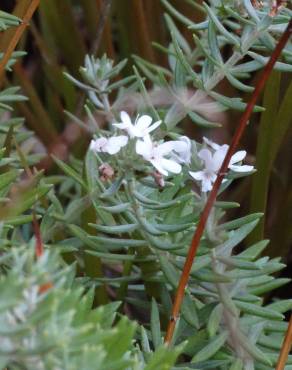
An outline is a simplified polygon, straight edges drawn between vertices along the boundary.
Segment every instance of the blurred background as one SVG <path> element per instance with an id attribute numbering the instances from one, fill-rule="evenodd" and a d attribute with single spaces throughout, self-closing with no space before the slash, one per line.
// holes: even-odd
<path id="1" fill-rule="evenodd" d="M 164 20 L 165 9 L 159 0 L 42 0 L 39 8 L 17 48 L 28 52 L 14 67 L 13 73 L 7 74 L 5 85 L 20 85 L 23 94 L 30 99 L 26 102 L 20 102 L 15 105 L 15 112 L 25 118 L 25 127 L 34 133 L 33 138 L 23 144 L 24 150 L 33 150 L 36 154 L 40 154 L 37 166 L 45 169 L 48 174 L 54 174 L 57 170 L 50 157 L 52 153 L 65 161 L 71 155 L 82 159 L 90 138 L 64 114 L 64 110 L 71 112 L 82 120 L 86 120 L 83 104 L 85 100 L 83 93 L 77 89 L 64 77 L 63 73 L 67 72 L 79 79 L 79 67 L 83 64 L 86 53 L 101 56 L 105 53 L 116 62 L 128 57 L 129 61 L 120 78 L 125 77 L 132 72 L 133 54 L 166 68 L 168 64 L 167 56 L 155 44 L 167 46 L 171 39 Z M 291 186 L 292 162 L 291 124 L 292 118 L 292 86 L 290 74 L 274 72 L 260 104 L 275 108 L 272 113 L 268 110 L 264 113 L 255 113 L 241 143 L 249 153 L 248 161 L 257 167 L 257 173 L 234 184 L 229 191 L 224 193 L 224 200 L 230 200 L 241 203 L 241 207 L 229 210 L 230 218 L 243 216 L 249 212 L 266 212 L 262 222 L 249 238 L 248 244 L 264 238 L 270 239 L 271 243 L 265 253 L 273 257 L 278 256 L 283 258 L 288 266 L 280 275 L 292 278 L 292 256 L 291 252 L 292 230 L 292 190 Z M 203 134 L 221 143 L 229 143 L 239 117 L 238 113 L 224 112 L 216 118 L 224 126 L 219 129 L 202 129 L 186 119 L 181 126 L 189 136 L 200 141 Z M 202 16 L 194 5 L 194 0 L 169 0 L 176 10 L 197 22 L 202 21 Z M 1 0 L 0 9 L 10 12 L 21 18 L 31 0 Z M 216 88 L 227 96 L 242 96 L 245 101 L 249 98 L 248 94 L 238 93 L 226 80 Z M 0 34 L 0 53 L 5 50 L 15 30 L 11 29 Z M 289 121 L 281 135 L 279 140 L 275 140 L 277 123 L 284 115 Z M 191 32 L 178 21 L 176 25 L 190 44 L 194 45 Z M 290 111 L 280 112 L 281 103 L 286 99 L 291 101 Z M 284 297 L 289 295 L 291 284 L 273 294 Z M 273 87 L 277 80 L 280 84 L 279 94 L 273 93 Z M 260 77 L 254 74 L 252 84 Z M 228 55 L 229 49 L 223 51 Z M 149 82 L 147 88 L 152 88 Z"/>

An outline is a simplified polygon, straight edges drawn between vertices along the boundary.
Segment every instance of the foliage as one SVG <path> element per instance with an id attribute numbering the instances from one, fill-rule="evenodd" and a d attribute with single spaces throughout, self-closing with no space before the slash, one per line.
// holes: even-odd
<path id="1" fill-rule="evenodd" d="M 23 129 L 23 121 L 6 112 L 11 109 L 10 103 L 17 101 L 20 107 L 25 98 L 13 87 L 8 87 L 0 93 L 0 108 L 3 119 L 0 130 L 1 153 L 0 162 L 0 209 L 1 228 L 0 367 L 12 369 L 166 369 L 273 369 L 278 357 L 282 339 L 287 326 L 283 314 L 292 308 L 292 299 L 265 302 L 266 294 L 290 280 L 272 276 L 284 267 L 280 259 L 260 256 L 269 242 L 253 236 L 251 245 L 243 249 L 243 243 L 262 218 L 262 213 L 255 213 L 226 221 L 227 210 L 239 207 L 237 202 L 217 200 L 211 214 L 194 263 L 171 348 L 167 348 L 162 344 L 171 310 L 171 303 L 201 211 L 206 201 L 206 190 L 190 174 L 204 171 L 203 151 L 209 150 L 213 157 L 224 147 L 201 139 L 197 141 L 182 137 L 182 121 L 186 119 L 205 130 L 219 127 L 218 113 L 229 110 L 242 111 L 246 105 L 239 92 L 249 93 L 253 90 L 251 79 L 257 71 L 263 68 L 291 16 L 291 11 L 285 6 L 272 16 L 269 1 L 257 10 L 251 2 L 209 1 L 209 5 L 188 1 L 205 19 L 196 23 L 181 13 L 168 0 L 161 0 L 166 10 L 165 21 L 171 38 L 168 45 L 156 45 L 166 56 L 169 65 L 157 66 L 152 55 L 134 56 L 133 72 L 123 73 L 128 67 L 126 59 L 117 63 L 107 56 L 86 55 L 84 66 L 77 70 L 80 60 L 77 49 L 68 44 L 57 15 L 60 9 L 72 11 L 68 0 L 50 7 L 45 0 L 40 7 L 41 27 L 47 30 L 54 24 L 57 30 L 47 42 L 56 47 L 57 31 L 64 49 L 70 72 L 64 71 L 65 83 L 59 68 L 46 72 L 53 79 L 47 97 L 52 102 L 52 85 L 66 101 L 66 115 L 93 139 L 84 156 L 70 154 L 67 163 L 54 155 L 54 161 L 61 171 L 50 175 L 31 169 L 43 157 L 32 151 L 28 140 L 34 140 L 33 133 Z M 146 139 L 122 126 L 126 121 L 124 110 L 149 122 L 155 121 L 151 135 L 152 154 L 161 144 L 169 147 L 167 163 L 162 155 L 154 159 L 145 152 Z M 38 103 L 29 80 L 16 65 L 18 79 L 31 99 L 31 109 L 54 138 L 58 134 L 51 117 Z M 266 110 L 280 121 L 279 137 L 274 140 L 268 163 L 269 172 L 288 126 L 291 115 L 287 114 L 290 87 L 277 115 L 277 105 Z M 84 109 L 87 118 L 83 119 L 72 112 L 77 94 L 68 81 L 86 94 Z M 254 171 L 237 172 L 231 168 L 219 191 L 223 194 L 232 187 L 236 179 L 244 177 Z M 283 73 L 291 72 L 291 41 L 274 69 Z M 260 149 L 266 154 L 268 144 L 277 130 L 273 127 L 268 137 L 260 136 L 257 163 L 266 163 Z M 34 216 L 40 224 L 40 233 L 45 252 L 38 259 L 35 255 L 35 246 L 38 242 Z M 18 19 L 0 12 L 0 29 L 15 25 Z M 105 143 L 112 138 L 125 141 L 117 150 L 117 141 L 113 152 L 98 144 L 100 139 Z M 231 97 L 216 88 L 225 78 L 237 93 Z M 67 32 L 74 34 L 81 51 L 85 47 L 69 16 Z M 193 39 L 187 38 L 175 20 L 192 31 Z M 270 83 L 279 90 L 279 74 L 275 73 Z M 267 113 L 262 113 L 261 133 L 266 126 Z M 50 140 L 40 129 L 40 138 L 47 145 Z M 255 198 L 261 187 L 255 180 L 253 188 Z M 267 90 L 263 102 L 269 104 L 272 98 Z M 7 68 L 22 54 L 15 52 Z M 190 158 L 182 157 L 181 144 Z M 292 356 L 288 357 L 287 370 L 292 366 Z M 89 2 L 83 1 L 84 9 L 90 10 Z M 264 112 L 263 107 L 257 106 L 255 112 Z M 38 29 L 33 25 L 33 32 L 38 38 Z M 133 123 L 138 131 L 139 118 Z M 44 54 L 51 53 L 43 46 Z"/>

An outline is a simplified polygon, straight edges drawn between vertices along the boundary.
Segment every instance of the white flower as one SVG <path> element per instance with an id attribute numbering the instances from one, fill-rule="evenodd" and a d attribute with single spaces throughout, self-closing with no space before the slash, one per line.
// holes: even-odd
<path id="1" fill-rule="evenodd" d="M 111 154 L 115 154 L 119 152 L 121 148 L 127 145 L 128 140 L 127 136 L 122 135 L 120 136 L 116 136 L 108 138 L 102 137 L 95 140 L 92 140 L 90 144 L 90 149 L 93 151 L 97 152 L 101 152 Z"/>
<path id="2" fill-rule="evenodd" d="M 204 142 L 210 146 L 213 149 L 213 153 L 210 149 L 205 148 L 200 150 L 198 154 L 204 164 L 204 168 L 200 171 L 192 172 L 191 170 L 189 173 L 194 179 L 201 182 L 201 186 L 202 192 L 206 192 L 211 190 L 214 183 L 217 177 L 217 174 L 224 160 L 226 154 L 228 150 L 229 146 L 225 144 L 221 145 L 214 143 L 206 138 L 204 138 Z M 228 166 L 229 169 L 236 172 L 249 172 L 253 170 L 254 166 L 236 164 L 244 159 L 246 155 L 246 151 L 241 150 L 237 152 L 232 156 Z"/>
<path id="3" fill-rule="evenodd" d="M 141 155 L 144 159 L 148 161 L 163 175 L 167 176 L 169 172 L 177 174 L 180 173 L 182 168 L 180 164 L 179 164 L 173 160 L 164 157 L 168 155 L 173 151 L 177 144 L 173 141 L 165 142 L 161 144 L 156 143 L 152 142 L 150 136 L 148 135 L 144 137 L 144 140 L 138 140 L 136 143 L 136 150 L 137 154 Z"/>
<path id="4" fill-rule="evenodd" d="M 173 141 L 173 149 L 174 151 L 171 156 L 174 160 L 180 163 L 183 163 L 190 164 L 191 160 L 191 143 L 190 139 L 186 136 L 182 136 L 178 139 L 179 140 Z"/>
<path id="5" fill-rule="evenodd" d="M 212 149 L 217 150 L 222 146 L 212 141 L 205 137 L 203 137 L 203 139 L 204 143 L 205 143 L 211 147 Z"/>
<path id="6" fill-rule="evenodd" d="M 114 123 L 113 125 L 119 128 L 120 129 L 125 130 L 131 138 L 137 137 L 142 138 L 144 137 L 157 128 L 161 123 L 161 121 L 154 122 L 151 126 L 152 120 L 151 116 L 145 115 L 140 116 L 142 117 L 137 117 L 134 124 L 132 124 L 130 117 L 127 112 L 123 111 L 120 113 L 120 117 L 122 122 L 120 123 Z"/>

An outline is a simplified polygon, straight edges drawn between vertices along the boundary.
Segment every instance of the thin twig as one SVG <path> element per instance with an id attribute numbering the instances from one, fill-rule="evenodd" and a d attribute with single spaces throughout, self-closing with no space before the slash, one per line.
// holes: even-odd
<path id="1" fill-rule="evenodd" d="M 16 30 L 5 52 L 3 57 L 0 62 L 0 81 L 1 81 L 7 64 L 20 39 L 28 24 L 37 8 L 38 8 L 40 1 L 41 0 L 32 0 L 26 11 L 21 23 L 16 29 Z"/>
<path id="2" fill-rule="evenodd" d="M 103 0 L 100 15 L 98 25 L 97 36 L 93 45 L 91 54 L 96 55 L 101 43 L 103 33 L 106 21 L 109 15 L 111 7 L 112 1 L 113 0 Z"/>
<path id="3" fill-rule="evenodd" d="M 35 253 L 37 258 L 41 257 L 42 256 L 44 252 L 44 248 L 42 239 L 41 235 L 40 226 L 36 216 L 35 210 L 34 209 L 32 214 L 33 220 L 33 228 L 36 240 L 35 249 Z"/>
<path id="4" fill-rule="evenodd" d="M 283 342 L 279 357 L 275 370 L 283 370 L 287 361 L 288 356 L 291 348 L 292 342 L 292 314 L 291 314 L 288 327 L 287 330 L 284 341 Z"/>
<path id="5" fill-rule="evenodd" d="M 201 238 L 204 231 L 209 214 L 216 199 L 218 191 L 228 167 L 230 160 L 238 145 L 257 100 L 257 99 L 263 88 L 281 52 L 292 33 L 292 20 L 291 20 L 271 56 L 269 61 L 265 67 L 262 76 L 259 80 L 243 114 L 241 118 L 234 136 L 223 162 L 213 187 L 210 193 L 205 206 L 203 210 L 197 227 L 192 240 L 191 244 L 182 272 L 176 293 L 171 316 L 167 329 L 165 339 L 165 343 L 170 344 L 172 339 L 177 319 L 178 319 L 181 306 L 184 296 L 185 289 L 188 283 L 191 269 L 199 244 Z"/>

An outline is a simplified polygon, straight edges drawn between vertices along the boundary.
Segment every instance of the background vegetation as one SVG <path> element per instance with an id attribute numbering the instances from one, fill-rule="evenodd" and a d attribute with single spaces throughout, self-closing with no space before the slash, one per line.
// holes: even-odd
<path id="1" fill-rule="evenodd" d="M 9 89 L 16 85 L 20 87 L 20 92 L 0 101 L 4 124 L 0 127 L 2 150 L 1 178 L 6 180 L 2 184 L 0 216 L 6 219 L 2 240 L 12 240 L 11 244 L 33 244 L 32 235 L 40 235 L 45 246 L 47 242 L 64 253 L 64 260 L 47 254 L 40 266 L 30 267 L 33 257 L 29 254 L 21 258 L 15 251 L 3 261 L 4 270 L 10 266 L 17 266 L 4 278 L 14 280 L 15 291 L 6 294 L 8 302 L 24 288 L 25 279 L 20 283 L 14 276 L 21 273 L 38 279 L 36 285 L 42 287 L 58 281 L 56 291 L 43 299 L 55 300 L 59 310 L 66 314 L 66 303 L 62 297 L 68 287 L 76 288 L 76 294 L 68 296 L 68 306 L 76 305 L 79 319 L 85 317 L 90 305 L 110 304 L 105 310 L 113 313 L 105 319 L 103 309 L 95 311 L 83 322 L 84 326 L 99 321 L 108 338 L 94 349 L 93 355 L 76 354 L 75 363 L 81 368 L 95 356 L 108 359 L 105 369 L 126 368 L 127 364 L 112 365 L 121 356 L 119 352 L 109 359 L 107 351 L 117 338 L 125 335 L 125 348 L 120 348 L 121 353 L 126 349 L 130 351 L 129 364 L 136 362 L 137 369 L 144 368 L 138 360 L 141 356 L 147 359 L 147 370 L 158 368 L 163 363 L 170 367 L 182 348 L 175 350 L 172 355 L 162 350 L 149 361 L 145 353 L 149 344 L 142 329 L 140 334 L 143 344 L 141 352 L 131 347 L 135 326 L 124 318 L 118 322 L 117 333 L 111 332 L 111 325 L 116 319 L 114 313 L 118 307 L 109 303 L 112 292 L 105 289 L 105 283 L 119 274 L 126 274 L 131 265 L 131 255 L 123 267 L 109 268 L 104 275 L 98 254 L 86 254 L 82 263 L 76 251 L 84 241 L 88 248 L 91 242 L 81 233 L 94 234 L 88 223 L 95 223 L 96 215 L 85 194 L 91 189 L 91 179 L 82 164 L 92 133 L 82 127 L 80 121 L 90 125 L 90 116 L 84 107 L 86 94 L 65 77 L 64 72 L 78 80 L 83 79 L 80 69 L 87 53 L 99 57 L 105 54 L 117 63 L 126 57 L 130 62 L 113 77 L 113 83 L 132 76 L 134 62 L 141 75 L 151 76 L 151 65 L 146 68 L 144 60 L 168 69 L 168 60 L 165 50 L 171 40 L 171 26 L 194 48 L 193 31 L 187 28 L 184 16 L 198 24 L 205 19 L 199 1 L 117 0 L 42 0 L 38 9 L 18 46 L 12 73 L 7 73 L 1 82 L 3 89 Z M 241 208 L 233 207 L 228 212 L 228 219 L 237 219 L 249 213 L 265 212 L 259 223 L 246 240 L 237 244 L 237 252 L 243 252 L 247 246 L 265 239 L 272 240 L 263 253 L 271 257 L 281 257 L 288 267 L 277 274 L 280 279 L 291 277 L 292 205 L 291 170 L 291 119 L 292 84 L 290 71 L 273 71 L 259 104 L 266 107 L 265 111 L 254 114 L 242 142 L 249 155 L 248 161 L 257 168 L 257 173 L 234 184 L 225 192 L 224 200 L 241 203 Z M 197 126 L 187 115 L 180 126 L 193 139 L 201 141 L 202 135 L 211 136 L 219 142 L 230 142 L 241 112 L 223 111 L 212 116 L 212 121 L 219 121 L 223 127 L 219 129 L 206 123 Z M 158 306 L 152 301 L 152 317 L 140 307 L 136 296 L 127 298 L 127 304 L 119 310 L 143 322 L 149 322 L 152 330 L 150 343 L 157 349 L 161 343 L 161 333 L 153 328 L 158 325 Z M 0 9 L 22 18 L 31 0 L 1 0 Z M 239 96 L 248 101 L 249 91 L 240 91 L 225 79 L 216 86 L 216 92 L 228 97 Z M 290 283 L 264 296 L 266 304 L 275 298 L 289 298 Z M 123 300 L 129 281 L 121 277 L 113 287 L 115 298 Z M 1 31 L 0 52 L 5 52 L 14 33 L 14 27 Z M 70 342 L 59 357 L 61 368 L 72 368 L 66 363 L 67 349 L 78 345 Z M 74 223 L 77 210 L 83 212 L 76 223 L 82 228 L 67 230 L 67 223 Z M 28 361 L 25 366 L 38 366 L 16 351 L 15 362 Z M 146 283 L 147 294 L 155 296 L 156 281 Z M 231 54 L 231 46 L 227 44 L 221 49 L 224 60 Z M 126 101 L 120 108 L 135 111 L 136 103 Z M 247 80 L 248 85 L 255 85 L 259 76 L 255 71 Z M 52 156 L 70 164 L 74 181 L 66 176 L 70 170 Z M 98 111 L 94 117 L 103 127 L 106 118 Z M 76 280 L 73 272 L 64 265 L 74 263 L 77 257 Z M 85 341 L 93 342 L 97 339 L 87 331 Z M 14 207 L 7 206 L 4 198 L 9 195 Z M 33 221 L 42 215 L 40 230 Z M 14 113 L 7 112 L 7 104 L 13 103 Z M 149 77 L 145 88 L 150 90 L 153 86 Z M 152 274 L 146 262 L 144 274 Z M 91 287 L 81 303 L 78 299 Z M 163 314 L 161 326 L 165 326 L 166 315 Z M 12 182 L 21 179 L 20 183 L 11 187 Z M 44 341 L 43 348 L 48 348 L 51 344 Z M 22 225 L 20 229 L 14 230 L 13 225 Z M 170 298 L 166 293 L 162 299 L 166 301 Z M 49 184 L 54 184 L 56 191 L 52 191 Z M 48 358 L 46 367 L 53 366 Z M 185 355 L 195 355 L 187 349 Z M 95 279 L 96 283 L 93 290 L 91 282 Z M 20 168 L 24 170 L 26 176 L 21 175 Z M 30 207 L 34 209 L 36 214 L 29 212 Z M 109 98 L 115 99 L 115 91 Z M 47 177 L 41 177 L 43 169 Z M 5 292 L 6 279 L 2 283 Z M 38 270 L 29 273 L 29 268 Z M 11 171 L 10 160 L 14 163 Z M 129 328 L 126 336 L 125 327 Z"/>

